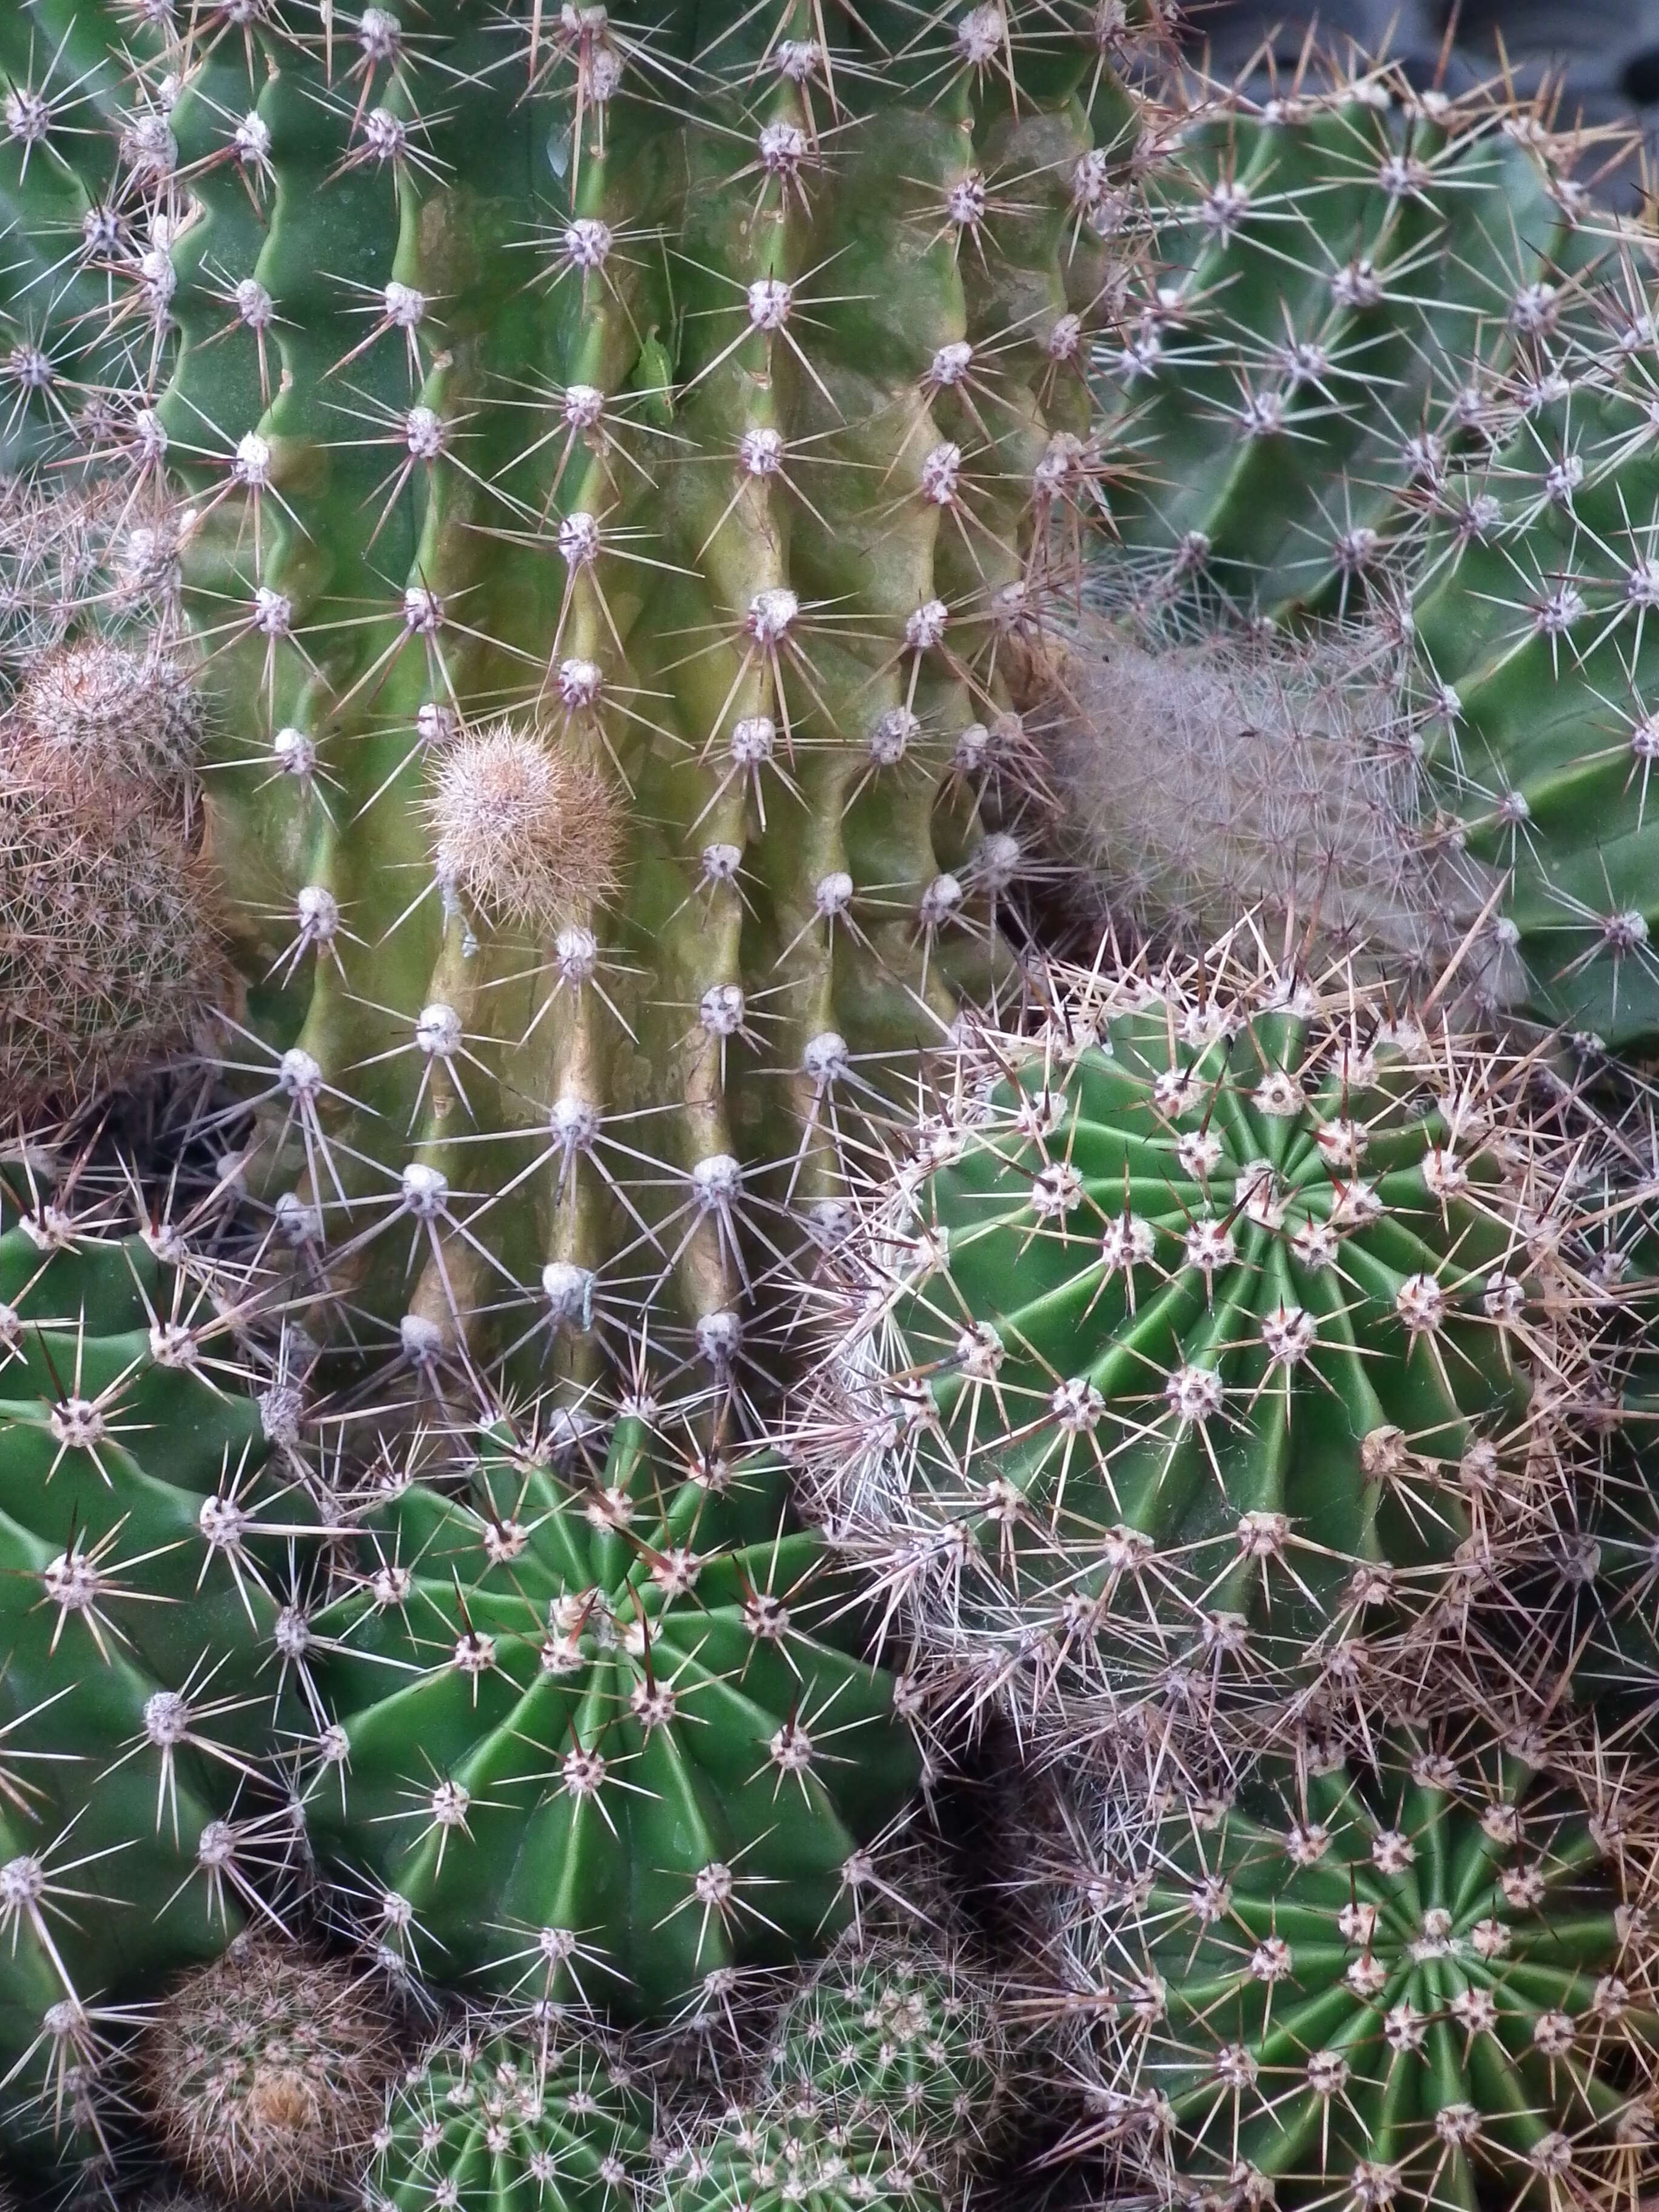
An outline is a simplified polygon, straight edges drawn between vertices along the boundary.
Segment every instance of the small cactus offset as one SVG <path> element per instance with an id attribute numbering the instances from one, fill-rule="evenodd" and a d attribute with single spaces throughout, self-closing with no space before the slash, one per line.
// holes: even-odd
<path id="1" fill-rule="evenodd" d="M 1097 2092 L 1083 2128 L 1092 2143 L 1121 2150 L 1175 2197 L 1300 2207 L 1342 2198 L 1365 2208 L 1614 2202 L 1650 2169 L 1656 2131 L 1656 1985 L 1650 1879 L 1613 1802 L 1593 1812 L 1540 1765 L 1540 1746 L 1422 1728 L 1394 1728 L 1346 1756 L 1316 1744 L 1259 1775 L 1237 1800 L 1168 1802 L 1125 1852 L 1125 1828 L 1110 1814 L 1054 1872 L 1054 1912 L 1073 2016 L 1094 2046 Z"/>
<path id="2" fill-rule="evenodd" d="M 127 1076 L 204 1041 L 198 1030 L 222 1001 L 228 973 L 219 927 L 220 895 L 203 846 L 192 786 L 201 735 L 201 704 L 180 664 L 162 652 L 143 651 L 90 635 L 34 657 L 9 713 L 0 718 L 0 848 L 4 911 L 0 916 L 0 1080 L 12 1111 L 27 1115 L 95 1097 Z"/>
<path id="3" fill-rule="evenodd" d="M 1432 976 L 1492 891 L 1465 854 L 1429 836 L 1409 708 L 1401 704 L 1401 652 L 1376 623 L 1328 623 L 1308 635 L 1182 635 L 1179 623 L 1131 620 L 1087 624 L 1073 642 L 1032 720 L 1062 801 L 1065 845 L 1110 918 L 1193 948 L 1217 940 L 1249 913 L 1270 942 L 1295 941 L 1310 933 L 1329 951 L 1401 977 Z M 1486 981 L 1492 953 L 1484 947 L 1470 983 Z"/>
<path id="4" fill-rule="evenodd" d="M 739 2108 L 681 2148 L 669 2160 L 659 2195 L 659 2212 L 783 2212 L 787 2207 L 803 2207 L 805 2212 L 849 2212 L 874 2204 L 899 2212 L 940 2212 L 945 2195 L 921 2155 L 901 2136 L 889 2136 L 859 2148 L 844 2145 L 836 2135 L 807 2121 Z"/>
<path id="5" fill-rule="evenodd" d="M 888 1678 L 858 1657 L 846 1577 L 828 1573 L 821 1540 L 792 1522 L 781 1465 L 772 1455 L 710 1455 L 635 1411 L 617 1420 L 605 1454 L 554 1451 L 532 1423 L 479 1431 L 465 1482 L 440 1488 L 399 1465 L 362 1513 L 352 1585 L 308 1623 L 312 1680 L 328 1720 L 310 1763 L 306 1800 L 315 1847 L 362 1887 L 377 1935 L 428 1973 L 540 2000 L 572 1998 L 647 2014 L 686 1999 L 736 1964 L 775 1961 L 826 1944 L 853 1916 L 848 1865 L 912 1790 L 918 1761 Z"/>
<path id="6" fill-rule="evenodd" d="M 450 2038 L 430 2050 L 399 2080 L 378 2132 L 362 2199 L 367 2212 L 633 2212 L 648 2176 L 655 2114 L 647 2086 L 599 2039 L 550 2034 L 546 2026 L 526 2023 L 516 2031 L 506 2023 Z"/>
<path id="7" fill-rule="evenodd" d="M 1593 1392 L 1598 1285 L 1589 1243 L 1575 1242 L 1574 1180 L 1584 1160 L 1570 1119 L 1528 1091 L 1528 1069 L 1412 1018 L 1338 969 L 1318 986 L 1227 950 L 1169 972 L 1107 967 L 1054 977 L 1054 1007 L 1036 1032 L 966 1047 L 846 1256 L 850 1272 L 803 1448 L 820 1465 L 834 1522 L 877 1573 L 947 1697 L 1011 1696 L 1036 1715 L 1053 1701 L 1116 1727 L 1136 1703 L 1171 1727 L 1261 1729 L 1310 1705 L 1339 1709 L 1410 1680 L 1438 1634 L 1454 1636 L 1505 1554 L 1565 1510 L 1577 1402 Z"/>
<path id="8" fill-rule="evenodd" d="M 394 2050 L 383 1996 L 368 1978 L 325 1956 L 312 1956 L 281 1931 L 240 1938 L 223 1956 L 169 1990 L 142 2037 L 137 2064 L 141 2092 L 163 2146 L 194 2184 L 256 2212 L 279 2212 L 332 2196 L 360 2170 L 382 2112 Z"/>
<path id="9" fill-rule="evenodd" d="M 48 1203 L 20 1211 L 6 1194 L 0 1243 L 0 2063 L 7 2136 L 45 2138 L 81 2124 L 82 2093 L 130 2023 L 126 2008 L 170 1969 L 215 1956 L 231 1938 L 292 1846 L 293 1829 L 280 1797 L 260 1788 L 287 1663 L 288 1591 L 315 1515 L 270 1449 L 222 1293 L 163 1261 L 143 1239 L 115 1237 Z"/>
<path id="10" fill-rule="evenodd" d="M 881 2140 L 897 2130 L 929 2151 L 936 2169 L 982 2161 L 1009 2105 L 1010 2042 L 997 1996 L 963 1948 L 879 1941 L 842 1947 L 786 2005 L 775 2033 L 769 2073 L 785 2102 L 797 2113 L 833 2129 L 839 2141 Z"/>

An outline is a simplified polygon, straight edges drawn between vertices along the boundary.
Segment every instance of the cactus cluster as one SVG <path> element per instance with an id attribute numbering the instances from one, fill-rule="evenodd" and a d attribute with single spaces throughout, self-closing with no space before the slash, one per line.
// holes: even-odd
<path id="1" fill-rule="evenodd" d="M 0 2158 L 33 2202 L 141 2212 L 925 2212 L 1065 2189 L 1183 2212 L 1610 2212 L 1659 2193 L 1657 1298 L 1656 727 L 1659 244 L 1597 210 L 1551 116 L 1361 64 L 1259 101 L 1182 73 L 1164 0 L 696 1 L 25 0 L 0 10 Z"/>

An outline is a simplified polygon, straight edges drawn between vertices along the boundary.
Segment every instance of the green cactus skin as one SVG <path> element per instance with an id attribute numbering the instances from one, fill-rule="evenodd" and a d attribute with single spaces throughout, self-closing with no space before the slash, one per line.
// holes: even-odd
<path id="1" fill-rule="evenodd" d="M 970 773 L 1008 705 L 999 654 L 1045 585 L 1050 525 L 1071 540 L 1095 489 L 1081 354 L 1106 269 L 1078 179 L 1130 113 L 1109 67 L 1117 12 L 975 9 L 845 11 L 556 12 L 464 0 L 320 28 L 315 9 L 272 0 L 242 28 L 196 9 L 144 48 L 152 103 L 173 77 L 170 170 L 150 146 L 147 198 L 170 222 L 171 273 L 120 264 L 117 313 L 159 358 L 139 435 L 105 442 L 154 486 L 159 437 L 181 491 L 182 606 L 216 714 L 205 784 L 210 835 L 248 987 L 244 1029 L 225 1048 L 270 1109 L 259 1176 L 299 1236 L 327 1233 L 362 1340 L 516 1340 L 548 1261 L 677 1283 L 677 1313 L 720 1366 L 753 1267 L 845 1196 L 835 1123 L 867 1079 L 859 1063 L 934 1040 L 954 1017 L 953 972 L 986 986 L 997 908 L 1020 861 L 1017 823 L 983 841 Z M 493 891 L 499 848 L 437 882 L 446 775 L 480 781 L 447 737 L 503 717 L 606 788 L 623 834 L 615 892 L 591 879 L 512 927 Z M 561 1337 L 557 1359 L 591 1381 L 595 1348 Z"/>
<path id="2" fill-rule="evenodd" d="M 945 2201 L 921 2154 L 901 2139 L 890 2138 L 876 2145 L 844 2142 L 838 2134 L 797 2118 L 787 2120 L 762 2108 L 735 2108 L 714 2128 L 691 2140 L 669 2160 L 659 2202 L 667 2212 L 785 2212 L 786 2207 L 802 2206 L 809 2212 L 855 2212 L 855 2207 L 893 2207 L 895 2212 L 934 2212 Z"/>
<path id="3" fill-rule="evenodd" d="M 974 1977 L 968 1959 L 879 1943 L 832 1957 L 784 2009 L 774 2039 L 769 2072 L 773 2083 L 799 2113 L 836 2130 L 838 2139 L 883 2138 L 897 2130 L 927 2150 L 940 2166 L 972 2161 L 994 2133 L 1009 2087 L 1007 2042 L 993 1996 Z"/>
<path id="4" fill-rule="evenodd" d="M 421 1482 L 402 1482 L 362 1517 L 360 1583 L 312 1620 L 317 1691 L 334 1716 L 307 1796 L 318 1849 L 368 1875 L 386 1939 L 446 1982 L 470 1975 L 495 1990 L 658 2012 L 737 1962 L 775 1962 L 830 1940 L 851 1916 L 845 1863 L 902 1803 L 919 1771 L 909 1733 L 893 1718 L 891 1681 L 849 1653 L 845 1583 L 825 1575 L 821 1540 L 791 1525 L 781 1466 L 763 1455 L 732 1462 L 683 1449 L 634 1413 L 618 1422 L 605 1460 L 562 1462 L 505 1423 L 477 1435 L 478 1461 L 465 1492 L 449 1497 Z"/>
<path id="5" fill-rule="evenodd" d="M 1535 118 L 1419 100 L 1389 70 L 1334 94 L 1199 115 L 1147 169 L 1154 248 L 1116 339 L 1100 351 L 1105 446 L 1137 464 L 1112 502 L 1127 563 L 1107 551 L 1099 564 L 1106 599 L 1156 605 L 1223 604 L 1280 620 L 1408 610 L 1417 651 L 1409 714 L 1427 757 L 1426 813 L 1456 829 L 1488 881 L 1513 876 L 1487 947 L 1493 984 L 1507 1001 L 1544 1020 L 1593 1031 L 1614 1049 L 1648 1049 L 1659 1026 L 1659 964 L 1647 942 L 1659 916 L 1648 793 L 1656 638 L 1649 621 L 1648 530 L 1655 495 L 1651 282 L 1642 251 L 1596 217 Z"/>
<path id="6" fill-rule="evenodd" d="M 1317 1758 L 1259 1781 L 1230 1809 L 1177 1805 L 1154 1825 L 1138 1868 L 1121 1868 L 1113 1903 L 1083 1907 L 1068 1936 L 1081 1986 L 1097 1975 L 1117 2002 L 1102 2057 L 1103 2115 L 1173 2166 L 1170 2191 L 1187 2203 L 1274 2201 L 1286 2210 L 1340 2198 L 1364 2206 L 1480 2208 L 1588 2200 L 1640 2185 L 1654 2156 L 1652 1929 L 1636 1869 L 1625 1869 L 1582 1803 L 1511 1747 L 1449 1743 L 1402 1729 L 1379 1736 L 1375 1764 Z"/>
<path id="7" fill-rule="evenodd" d="M 428 2212 L 434 2204 L 459 2212 L 623 2212 L 634 2204 L 648 2167 L 653 2106 L 631 2071 L 592 2042 L 550 2045 L 544 2030 L 526 2033 L 486 2033 L 453 2039 L 426 2054 L 394 2090 L 362 2192 L 367 2212 Z"/>
<path id="8" fill-rule="evenodd" d="M 281 1588 L 311 1516 L 290 1496 L 213 1297 L 158 1258 L 145 1239 L 103 1237 L 47 1206 L 20 1217 L 9 1203 L 0 1246 L 0 2074 L 6 2077 L 6 2131 L 24 2138 L 82 2118 L 81 2094 L 122 2019 L 118 2008 L 170 1968 L 214 1957 L 240 1926 L 256 1876 L 283 1856 L 282 1827 L 253 1786 L 283 1674 Z"/>
<path id="9" fill-rule="evenodd" d="M 1007 1687 L 1036 1711 L 1075 1698 L 1121 1723 L 1138 1699 L 1203 1726 L 1260 1723 L 1291 1700 L 1341 1704 L 1376 1695 L 1392 1649 L 1456 1625 L 1435 1602 L 1460 1594 L 1565 1493 L 1565 1413 L 1589 1381 L 1582 1316 L 1599 1293 L 1576 1269 L 1560 1128 L 1534 1121 L 1503 1060 L 1390 1020 L 1385 1003 L 1338 972 L 1322 991 L 1218 957 L 1152 983 L 1144 970 L 1057 973 L 1047 1028 L 967 1053 L 908 1163 L 878 1200 L 803 1448 L 821 1462 L 836 1523 L 878 1568 L 943 1681 Z"/>

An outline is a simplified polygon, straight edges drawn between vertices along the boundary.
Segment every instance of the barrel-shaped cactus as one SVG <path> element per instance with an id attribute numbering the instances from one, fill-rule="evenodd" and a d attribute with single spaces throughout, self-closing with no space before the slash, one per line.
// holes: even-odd
<path id="1" fill-rule="evenodd" d="M 928 2151 L 937 2171 L 971 2163 L 994 2139 L 1009 2102 L 1010 2037 L 997 1991 L 966 1948 L 911 1940 L 844 1945 L 785 2006 L 775 2031 L 769 2076 L 793 2112 L 834 2129 L 842 2141 L 880 2140 L 899 2131 Z"/>
<path id="2" fill-rule="evenodd" d="M 775 1961 L 828 1942 L 852 1915 L 847 1863 L 902 1804 L 917 1776 L 916 1753 L 885 1676 L 860 1660 L 846 1581 L 826 1572 L 821 1540 L 792 1524 L 782 1468 L 772 1456 L 707 1454 L 631 1413 L 617 1421 L 605 1456 L 550 1446 L 506 1421 L 476 1436 L 477 1463 L 459 1489 L 398 1476 L 362 1513 L 354 1585 L 309 1622 L 314 1680 L 330 1714 L 307 1785 L 313 1840 L 372 1899 L 381 1934 L 436 1979 L 649 2013 L 690 1996 L 735 1963 Z"/>
<path id="3" fill-rule="evenodd" d="M 426 2212 L 434 2203 L 465 2212 L 631 2212 L 647 2176 L 653 2128 L 653 2103 L 638 2075 L 593 2039 L 555 2039 L 544 2025 L 502 2023 L 446 2039 L 425 2053 L 397 2085 L 378 2134 L 362 2197 L 370 2212 Z"/>
<path id="4" fill-rule="evenodd" d="M 88 2119 L 87 2084 L 130 2022 L 123 2008 L 170 1968 L 214 1957 L 235 1932 L 293 1844 L 282 1802 L 258 1788 L 292 1653 L 286 1587 L 314 1514 L 270 1454 L 260 1410 L 228 1327 L 225 1296 L 161 1261 L 145 1239 L 110 1236 L 48 1204 L 20 1213 L 8 1199 L 0 1248 L 0 2061 L 9 2130 L 32 2138 Z"/>
<path id="5" fill-rule="evenodd" d="M 286 1928 L 241 1935 L 222 1957 L 183 1977 L 167 1990 L 143 2026 L 137 2069 L 146 2114 L 171 2157 L 198 2187 L 256 2212 L 284 2212 L 295 2204 L 335 2199 L 362 2170 L 380 2118 L 397 2053 L 386 1986 L 358 1966 L 311 1951 Z"/>
<path id="6" fill-rule="evenodd" d="M 1473 1600 L 1515 1541 L 1564 1509 L 1575 1401 L 1591 1389 L 1595 1285 L 1573 1237 L 1578 1152 L 1560 1111 L 1535 1108 L 1522 1070 L 1408 1020 L 1340 970 L 1320 987 L 1221 957 L 1154 978 L 1143 969 L 1056 975 L 1053 1012 L 1036 1033 L 970 1046 L 848 1252 L 861 1261 L 829 1325 L 823 1386 L 804 1437 L 838 1528 L 875 1567 L 946 1685 L 976 1700 L 1008 1687 L 1030 1709 L 1079 1700 L 1115 1727 L 1136 1702 L 1201 1728 L 1369 1699 L 1436 1636 L 1462 1636 Z"/>
<path id="7" fill-rule="evenodd" d="M 1237 1801 L 1170 1804 L 1127 1855 L 1121 1814 L 1101 1823 L 1093 1854 L 1058 1877 L 1056 1924 L 1069 1995 L 1060 2001 L 1095 2052 L 1097 2095 L 1083 2130 L 1150 2165 L 1181 2198 L 1219 2187 L 1293 2208 L 1342 2199 L 1367 2206 L 1500 2205 L 1619 2191 L 1650 2169 L 1656 2131 L 1652 1909 L 1616 1804 L 1590 1810 L 1534 1765 L 1539 1747 L 1421 1728 L 1379 1733 L 1370 1755 L 1315 1753 L 1259 1774 Z"/>
<path id="8" fill-rule="evenodd" d="M 806 2212 L 854 2212 L 854 2208 L 876 2205 L 899 2212 L 932 2212 L 947 2200 L 923 2153 L 900 2136 L 848 2144 L 836 2132 L 801 2118 L 784 2117 L 764 2107 L 735 2107 L 670 2154 L 656 2196 L 663 2212 L 784 2212 L 784 2207 L 805 2207 Z"/>

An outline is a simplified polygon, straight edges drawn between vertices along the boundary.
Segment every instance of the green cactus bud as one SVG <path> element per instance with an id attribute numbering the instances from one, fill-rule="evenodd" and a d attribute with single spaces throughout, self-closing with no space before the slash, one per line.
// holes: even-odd
<path id="1" fill-rule="evenodd" d="M 795 2112 L 836 2130 L 838 2139 L 884 2138 L 897 2131 L 926 2149 L 941 2168 L 981 2158 L 1006 2113 L 1010 2083 L 1008 2039 L 994 1994 L 975 1972 L 968 1955 L 881 1942 L 847 1948 L 830 1960 L 784 2008 L 772 2043 L 770 2080 Z"/>
<path id="2" fill-rule="evenodd" d="M 82 2097 L 130 2017 L 122 2008 L 171 1968 L 215 1956 L 238 1929 L 263 1870 L 279 1869 L 292 1833 L 276 1799 L 262 1800 L 256 1784 L 286 1666 L 282 1583 L 311 1516 L 269 1455 L 259 1410 L 228 1332 L 223 1293 L 161 1261 L 143 1239 L 111 1240 L 48 1205 L 19 1217 L 10 1202 L 0 1247 L 0 2077 L 6 2081 L 7 2131 L 21 2138 L 99 2122 Z"/>
<path id="3" fill-rule="evenodd" d="M 1096 2053 L 1092 2139 L 1121 2142 L 1135 2161 L 1168 2162 L 1176 2197 L 1301 2207 L 1341 2198 L 1373 2208 L 1548 2203 L 1558 2191 L 1617 2191 L 1650 2159 L 1655 2131 L 1653 1933 L 1637 1866 L 1621 1859 L 1611 1826 L 1534 1765 L 1539 1747 L 1399 1728 L 1376 1737 L 1374 1757 L 1315 1754 L 1264 1771 L 1233 1805 L 1170 1806 L 1130 1860 L 1103 1825 L 1091 1863 L 1055 1904 L 1065 1972 Z"/>
<path id="4" fill-rule="evenodd" d="M 653 2106 L 639 2075 L 593 2040 L 550 2043 L 545 2030 L 526 2033 L 489 2033 L 441 2042 L 399 2081 L 376 2138 L 363 2199 L 370 2212 L 426 2212 L 434 2203 L 464 2212 L 623 2212 L 635 2202 L 647 2171 L 653 2130 Z"/>
<path id="5" fill-rule="evenodd" d="M 1522 1066 L 1393 1013 L 1340 969 L 1317 987 L 1220 955 L 1171 971 L 1063 971 L 1051 979 L 1053 1012 L 1039 1032 L 969 1047 L 940 1086 L 945 1103 L 875 1204 L 803 1447 L 819 1466 L 836 1527 L 873 1564 L 946 1689 L 1121 1723 L 1138 1703 L 1162 1727 L 1261 1727 L 1306 1703 L 1342 1708 L 1375 1698 L 1406 1650 L 1462 1633 L 1466 1601 L 1516 1542 L 1564 1506 L 1575 1395 L 1588 1388 L 1597 1288 L 1573 1239 L 1572 1141 L 1554 1109 L 1534 1114 Z"/>
<path id="6" fill-rule="evenodd" d="M 892 1711 L 892 1684 L 857 1656 L 845 1581 L 825 1573 L 821 1540 L 793 1524 L 782 1466 L 763 1454 L 731 1461 L 678 1443 L 635 1413 L 619 1419 L 603 1459 L 563 1427 L 550 1437 L 502 1421 L 475 1436 L 477 1459 L 461 1487 L 445 1492 L 398 1471 L 362 1512 L 353 1585 L 310 1622 L 314 1681 L 331 1718 L 307 1787 L 317 1849 L 365 1881 L 379 1936 L 446 1981 L 470 1975 L 493 1989 L 657 2012 L 739 1962 L 772 1962 L 830 1939 L 852 1915 L 846 1866 L 914 1786 L 916 1753 Z"/>

